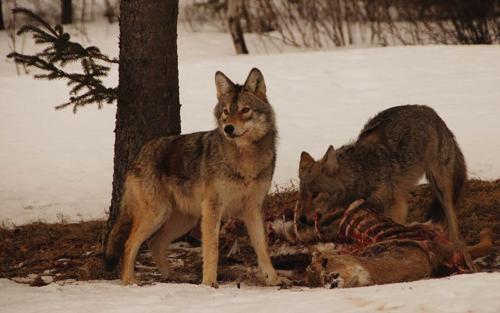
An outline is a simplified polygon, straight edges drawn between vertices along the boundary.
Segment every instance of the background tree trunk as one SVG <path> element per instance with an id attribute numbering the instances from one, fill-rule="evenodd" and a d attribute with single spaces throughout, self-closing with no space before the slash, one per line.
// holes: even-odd
<path id="1" fill-rule="evenodd" d="M 71 24 L 73 21 L 72 2 L 72 0 L 62 0 L 61 5 L 61 23 L 64 24 Z"/>
<path id="2" fill-rule="evenodd" d="M 241 18 L 243 11 L 244 0 L 228 0 L 228 20 L 229 28 L 233 41 L 237 54 L 247 54 L 249 53 L 246 45 L 241 25 Z"/>
<path id="3" fill-rule="evenodd" d="M 2 1 L 0 0 L 0 30 L 6 29 L 5 28 L 3 16 L 3 12 Z"/>
<path id="4" fill-rule="evenodd" d="M 180 111 L 178 82 L 177 37 L 177 23 L 178 1 L 151 1 L 129 0 L 121 1 L 119 27 L 120 27 L 119 84 L 116 119 L 113 188 L 108 226 L 112 225 L 119 211 L 119 203 L 122 195 L 124 179 L 127 169 L 145 143 L 150 140 L 158 137 L 180 133 Z"/>

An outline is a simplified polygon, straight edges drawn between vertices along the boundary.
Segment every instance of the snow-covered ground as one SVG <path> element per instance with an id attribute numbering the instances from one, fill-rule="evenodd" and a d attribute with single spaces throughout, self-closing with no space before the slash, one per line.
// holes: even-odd
<path id="1" fill-rule="evenodd" d="M 229 35 L 215 33 L 193 34 L 181 30 L 179 35 L 180 81 L 183 132 L 211 129 L 214 124 L 211 112 L 215 102 L 213 75 L 216 70 L 222 70 L 235 81 L 242 82 L 252 67 L 259 67 L 265 75 L 270 99 L 277 113 L 280 136 L 279 154 L 275 182 L 281 185 L 296 180 L 298 157 L 303 149 L 319 158 L 329 144 L 339 146 L 355 138 L 365 121 L 379 111 L 388 107 L 408 103 L 430 104 L 447 122 L 458 138 L 468 162 L 470 176 L 491 179 L 500 178 L 500 125 L 500 46 L 444 46 L 344 49 L 334 51 L 242 56 L 234 56 Z M 30 76 L 17 76 L 13 64 L 1 61 L 0 67 L 0 221 L 21 224 L 36 220 L 54 221 L 62 217 L 68 220 L 104 218 L 111 189 L 113 149 L 114 106 L 110 105 L 100 110 L 92 106 L 82 109 L 75 115 L 70 110 L 54 111 L 53 107 L 67 100 L 67 88 L 63 82 L 34 81 Z M 483 273 L 442 279 L 347 290 L 283 290 L 226 286 L 216 290 L 200 286 L 164 284 L 141 287 L 122 287 L 116 282 L 71 283 L 61 286 L 56 284 L 35 288 L 0 279 L 0 302 L 1 312 L 174 312 L 306 312 L 500 312 L 500 273 L 488 274 Z M 87 25 L 92 42 L 113 55 L 117 55 L 117 27 L 98 23 Z M 0 31 L 0 56 L 9 53 L 8 37 Z M 113 84 L 118 83 L 115 70 L 108 81 Z M 254 52 L 259 42 L 251 41 Z"/>
<path id="2" fill-rule="evenodd" d="M 181 28 L 179 36 L 181 113 L 183 132 L 207 130 L 215 126 L 211 111 L 216 101 L 213 78 L 215 70 L 222 70 L 235 81 L 242 82 L 252 67 L 257 66 L 264 72 L 270 100 L 276 110 L 280 137 L 275 183 L 281 185 L 296 181 L 299 154 L 303 149 L 320 158 L 329 144 L 339 146 L 355 138 L 365 121 L 382 109 L 401 104 L 418 103 L 432 105 L 455 133 L 468 161 L 470 176 L 491 179 L 500 177 L 500 123 L 500 46 L 443 46 L 343 49 L 335 51 L 241 56 L 235 56 L 229 35 L 219 33 L 190 33 Z M 115 105 L 109 105 L 100 110 L 91 105 L 73 114 L 70 109 L 55 111 L 54 106 L 66 101 L 68 88 L 61 82 L 35 80 L 30 76 L 17 76 L 12 63 L 4 61 L 0 63 L 0 174 L 0 220 L 20 224 L 39 219 L 53 221 L 63 217 L 69 220 L 103 218 L 110 199 L 113 152 Z M 86 26 L 93 42 L 111 55 L 117 55 L 117 26 L 98 23 Z M 5 56 L 9 51 L 7 36 L 0 31 L 0 55 Z M 115 70 L 109 79 L 111 84 L 117 84 L 117 74 Z M 251 47 L 257 47 L 259 40 L 251 40 Z M 30 40 L 26 40 L 26 50 L 31 50 Z"/>
<path id="3" fill-rule="evenodd" d="M 123 287 L 114 282 L 100 282 L 69 284 L 62 286 L 55 284 L 37 288 L 21 285 L 4 279 L 0 280 L 0 305 L 3 313 L 68 312 L 76 313 L 93 312 L 149 312 L 180 312 L 207 313 L 234 312 L 249 313 L 262 312 L 313 313 L 332 312 L 345 313 L 349 312 L 436 313 L 456 313 L 460 312 L 489 313 L 500 313 L 500 273 L 481 273 L 472 275 L 461 275 L 444 279 L 350 289 L 304 289 L 278 290 L 274 288 L 257 288 L 243 287 L 239 290 L 233 285 L 227 285 L 217 289 L 201 286 L 182 284 L 165 284 L 161 283 L 151 286 L 139 286 Z"/>

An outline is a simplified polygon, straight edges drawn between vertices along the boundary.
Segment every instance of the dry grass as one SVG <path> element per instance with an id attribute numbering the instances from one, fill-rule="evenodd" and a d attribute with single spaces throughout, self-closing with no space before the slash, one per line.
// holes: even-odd
<path id="1" fill-rule="evenodd" d="M 118 277 L 117 272 L 109 273 L 103 270 L 101 261 L 102 247 L 101 242 L 105 227 L 105 221 L 90 221 L 78 223 L 64 223 L 52 224 L 36 223 L 12 228 L 0 228 L 0 277 L 4 278 L 25 277 L 30 274 L 51 276 L 55 280 L 73 279 L 77 280 L 114 279 Z M 458 212 L 463 237 L 467 243 L 477 242 L 480 229 L 487 227 L 492 228 L 495 234 L 494 252 L 480 261 L 483 271 L 500 271 L 500 184 L 500 180 L 490 181 L 470 180 L 466 188 Z M 255 272 L 256 261 L 241 222 L 235 222 L 227 227 L 221 238 L 221 253 L 219 275 L 220 281 L 243 281 L 247 283 L 256 283 Z M 200 281 L 201 261 L 198 249 L 195 244 L 192 248 L 175 247 L 172 251 L 169 258 L 176 274 L 169 281 L 196 283 Z M 280 190 L 268 196 L 264 205 L 268 219 L 290 214 L 298 195 L 293 188 Z M 431 194 L 428 185 L 421 185 L 413 192 L 410 202 L 411 220 L 421 221 L 430 202 Z M 164 281 L 159 275 L 145 247 L 138 259 L 138 271 L 143 282 Z M 288 260 L 278 259 L 274 260 L 278 268 L 293 269 L 298 273 L 302 273 L 307 263 L 307 258 L 299 256 Z M 239 252 L 230 256 L 226 256 L 236 238 L 239 244 Z M 38 280 L 30 282 L 34 285 L 44 284 Z"/>

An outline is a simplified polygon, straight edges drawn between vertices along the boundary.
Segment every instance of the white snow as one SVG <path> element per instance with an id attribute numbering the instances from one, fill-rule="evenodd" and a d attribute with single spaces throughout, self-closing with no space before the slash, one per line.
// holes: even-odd
<path id="1" fill-rule="evenodd" d="M 333 51 L 241 56 L 234 56 L 229 35 L 216 33 L 188 33 L 181 29 L 179 34 L 180 84 L 183 133 L 213 128 L 212 108 L 215 103 L 213 75 L 216 70 L 222 70 L 235 81 L 242 82 L 252 67 L 259 67 L 265 75 L 269 98 L 277 113 L 280 136 L 279 155 L 275 178 L 276 183 L 282 185 L 296 180 L 298 157 L 303 149 L 319 158 L 329 144 L 339 146 L 355 138 L 365 121 L 379 111 L 388 107 L 408 103 L 425 103 L 435 108 L 455 133 L 468 161 L 470 176 L 491 179 L 500 178 L 500 128 L 498 121 L 500 114 L 500 46 L 443 46 L 343 49 Z M 0 222 L 21 224 L 40 219 L 51 222 L 63 218 L 69 220 L 104 218 L 111 191 L 115 108 L 111 105 L 99 110 L 92 106 L 82 109 L 75 115 L 70 110 L 54 111 L 53 107 L 66 101 L 68 89 L 63 82 L 34 81 L 30 76 L 17 76 L 13 64 L 7 60 L 0 65 Z M 159 284 L 141 287 L 124 287 L 115 282 L 88 282 L 56 284 L 35 288 L 0 279 L 0 302 L 1 312 L 180 312 L 377 312 L 500 312 L 500 273 L 488 274 L 482 273 L 441 279 L 346 290 L 302 289 L 282 290 L 244 287 L 240 290 L 230 285 L 215 289 L 192 285 Z M 117 55 L 117 26 L 100 23 L 87 25 L 92 42 L 112 55 Z M 7 36 L 0 31 L 0 56 L 10 52 Z M 263 52 L 258 40 L 250 38 L 250 45 L 254 52 Z M 111 84 L 117 84 L 117 73 L 115 68 L 109 80 Z M 32 49 L 28 40 L 26 50 Z"/>
<path id="2" fill-rule="evenodd" d="M 218 33 L 190 33 L 181 28 L 179 34 L 179 58 L 182 128 L 184 133 L 211 129 L 214 125 L 212 110 L 216 100 L 213 79 L 215 70 L 222 70 L 235 81 L 243 82 L 251 67 L 258 67 L 264 72 L 270 100 L 276 110 L 280 137 L 275 183 L 283 186 L 297 180 L 297 165 L 300 152 L 305 149 L 319 158 L 330 144 L 339 146 L 353 139 L 369 117 L 390 106 L 412 103 L 428 104 L 435 108 L 455 133 L 465 153 L 470 176 L 491 179 L 500 178 L 500 127 L 498 121 L 500 114 L 500 46 L 443 46 L 343 49 L 331 51 L 264 55 L 235 56 L 229 35 Z M 114 133 L 114 105 L 107 105 L 101 110 L 91 105 L 74 114 L 70 110 L 56 111 L 52 107 L 67 100 L 67 88 L 64 82 L 34 80 L 30 75 L 17 76 L 13 63 L 7 61 L 0 63 L 0 174 L 0 221 L 21 224 L 40 219 L 47 221 L 104 218 L 110 199 Z M 117 55 L 117 25 L 96 23 L 86 26 L 92 42 L 113 56 Z M 10 52 L 7 37 L 3 31 L 0 35 L 0 56 Z M 111 85 L 118 82 L 116 68 L 109 79 Z M 27 40 L 25 50 L 32 50 L 31 40 Z M 250 38 L 255 51 L 259 40 Z"/>
<path id="3" fill-rule="evenodd" d="M 242 313 L 269 312 L 277 313 L 332 312 L 393 312 L 410 313 L 414 312 L 437 313 L 467 312 L 482 313 L 500 313 L 500 273 L 480 273 L 471 275 L 460 275 L 449 278 L 351 289 L 319 289 L 295 288 L 288 290 L 279 290 L 272 288 L 243 287 L 239 290 L 233 285 L 225 285 L 218 289 L 197 285 L 160 283 L 150 286 L 122 286 L 115 282 L 82 282 L 61 286 L 54 283 L 44 287 L 37 288 L 15 283 L 4 279 L 0 279 L 0 305 L 3 313 L 68 312 L 76 313 L 93 312 L 150 312 L 191 312 L 195 313 L 216 312 L 238 312 Z"/>

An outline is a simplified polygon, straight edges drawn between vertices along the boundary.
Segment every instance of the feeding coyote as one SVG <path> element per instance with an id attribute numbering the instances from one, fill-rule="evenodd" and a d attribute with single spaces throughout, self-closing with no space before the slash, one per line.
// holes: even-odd
<path id="1" fill-rule="evenodd" d="M 321 160 L 315 161 L 306 151 L 301 154 L 299 170 L 301 202 L 305 212 L 315 209 L 325 210 L 340 206 L 346 207 L 355 200 L 363 198 L 368 205 L 383 211 L 396 222 L 402 223 L 406 220 L 408 194 L 416 185 L 424 172 L 433 190 L 434 198 L 431 215 L 439 219 L 443 208 L 446 217 L 449 236 L 452 241 L 459 241 L 459 229 L 455 210 L 455 206 L 467 177 L 465 160 L 453 134 L 433 109 L 423 105 L 407 105 L 389 108 L 379 113 L 367 122 L 355 143 L 346 145 L 335 150 L 331 145 Z"/>
<path id="2" fill-rule="evenodd" d="M 105 261 L 111 268 L 117 265 L 125 240 L 121 280 L 126 284 L 134 283 L 134 263 L 141 244 L 149 238 L 153 259 L 164 275 L 168 275 L 169 267 L 164 253 L 171 241 L 183 235 L 193 228 L 201 217 L 203 272 L 202 284 L 217 287 L 218 242 L 221 217 L 238 215 L 243 219 L 258 259 L 258 263 L 269 286 L 283 283 L 287 279 L 279 277 L 273 267 L 269 256 L 261 209 L 264 198 L 270 187 L 276 159 L 276 129 L 274 112 L 267 99 L 265 82 L 261 72 L 254 67 L 250 72 L 243 86 L 234 83 L 221 72 L 215 73 L 215 79 L 218 102 L 214 110 L 218 128 L 211 131 L 159 138 L 151 141 L 144 146 L 127 174 L 119 217 L 110 233 L 105 250 Z"/>

